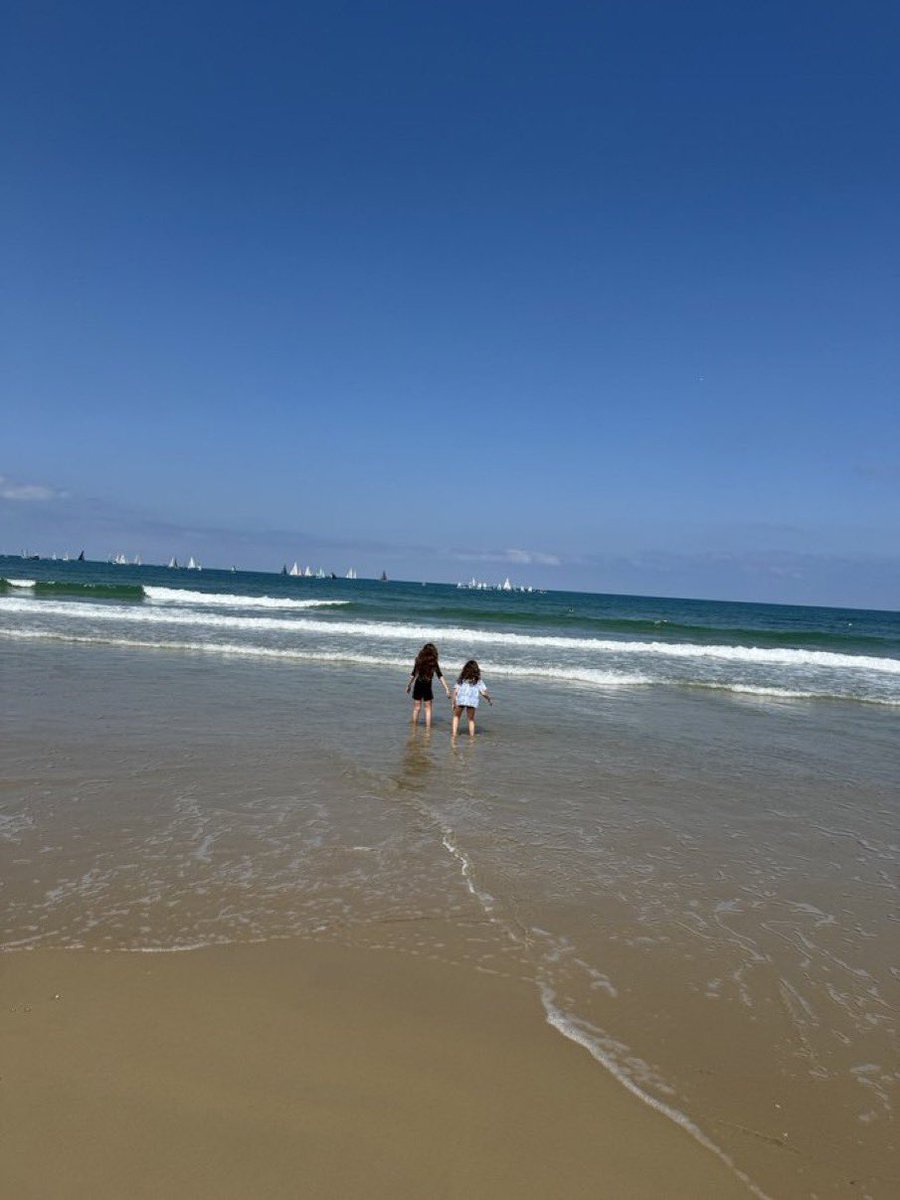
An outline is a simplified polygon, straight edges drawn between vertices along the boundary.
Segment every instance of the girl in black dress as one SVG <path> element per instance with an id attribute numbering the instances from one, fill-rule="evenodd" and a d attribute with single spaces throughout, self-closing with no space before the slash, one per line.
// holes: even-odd
<path id="1" fill-rule="evenodd" d="M 407 687 L 407 694 L 411 691 L 413 700 L 412 723 L 417 724 L 421 707 L 424 702 L 426 730 L 431 728 L 433 701 L 433 691 L 432 684 L 433 678 L 436 674 L 449 699 L 450 692 L 439 665 L 437 647 L 432 643 L 426 643 L 416 657 Z"/>

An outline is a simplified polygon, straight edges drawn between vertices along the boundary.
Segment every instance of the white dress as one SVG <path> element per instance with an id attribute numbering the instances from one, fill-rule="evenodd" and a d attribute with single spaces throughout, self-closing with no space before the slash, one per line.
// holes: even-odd
<path id="1" fill-rule="evenodd" d="M 462 682 L 457 685 L 456 703 L 460 706 L 477 708 L 479 706 L 480 696 L 486 692 L 486 686 L 481 680 L 476 684 L 469 682 Z"/>

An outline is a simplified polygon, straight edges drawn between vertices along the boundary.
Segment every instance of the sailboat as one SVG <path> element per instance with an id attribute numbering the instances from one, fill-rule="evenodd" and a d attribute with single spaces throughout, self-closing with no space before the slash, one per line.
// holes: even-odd
<path id="1" fill-rule="evenodd" d="M 202 569 L 199 563 L 196 562 L 192 555 L 187 565 L 187 569 L 192 570 L 200 570 Z"/>
<path id="2" fill-rule="evenodd" d="M 289 575 L 293 577 L 297 577 L 301 576 L 302 572 L 296 560 L 290 570 Z"/>
<path id="3" fill-rule="evenodd" d="M 317 570 L 315 578 L 322 579 L 326 578 L 326 574 L 323 568 L 319 567 Z"/>
<path id="4" fill-rule="evenodd" d="M 142 561 L 140 555 L 136 555 L 133 561 L 133 565 L 142 566 Z"/>
<path id="5" fill-rule="evenodd" d="M 308 564 L 303 573 L 305 577 L 309 578 L 313 577 L 313 573 L 310 566 Z"/>
<path id="6" fill-rule="evenodd" d="M 384 570 L 381 575 L 380 580 L 382 582 L 387 582 L 388 580 L 387 574 Z"/>
<path id="7" fill-rule="evenodd" d="M 288 572 L 288 570 L 286 564 L 283 564 L 281 571 L 281 575 L 283 576 L 287 576 Z"/>
<path id="8" fill-rule="evenodd" d="M 168 566 L 170 569 L 174 569 L 178 568 L 178 564 L 177 560 L 174 556 L 169 560 Z"/>
<path id="9" fill-rule="evenodd" d="M 509 577 L 506 577 L 502 585 L 500 590 L 507 591 L 512 591 L 513 589 Z"/>
<path id="10" fill-rule="evenodd" d="M 357 580 L 357 574 L 355 570 L 351 567 L 348 571 L 346 575 L 346 579 L 351 580 Z"/>
<path id="11" fill-rule="evenodd" d="M 124 553 L 119 553 L 114 557 L 113 561 L 114 565 L 127 565 L 127 561 L 126 557 Z"/>
<path id="12" fill-rule="evenodd" d="M 85 560 L 85 554 L 84 550 L 82 550 L 79 555 L 77 561 L 82 562 L 86 561 Z"/>

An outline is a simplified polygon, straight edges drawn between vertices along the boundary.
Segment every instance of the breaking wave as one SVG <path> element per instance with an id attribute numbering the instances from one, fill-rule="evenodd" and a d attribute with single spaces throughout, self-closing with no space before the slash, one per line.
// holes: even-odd
<path id="1" fill-rule="evenodd" d="M 147 608 L 118 608 L 89 604 L 42 604 L 39 611 L 27 601 L 12 597 L 3 606 L 3 610 L 23 615 L 37 612 L 86 620 L 105 620 L 138 623 L 217 627 L 224 629 L 351 635 L 370 639 L 414 643 L 437 638 L 446 643 L 586 652 L 598 654 L 630 654 L 671 659 L 708 660 L 753 665 L 824 668 L 839 671 L 861 671 L 900 675 L 900 659 L 800 649 L 758 647 L 721 644 L 668 643 L 656 641 L 601 639 L 518 633 L 462 627 L 437 628 L 429 625 L 365 621 L 325 620 L 312 618 L 258 617 Z M 347 603 L 340 601 L 293 602 L 297 604 L 329 605 Z"/>

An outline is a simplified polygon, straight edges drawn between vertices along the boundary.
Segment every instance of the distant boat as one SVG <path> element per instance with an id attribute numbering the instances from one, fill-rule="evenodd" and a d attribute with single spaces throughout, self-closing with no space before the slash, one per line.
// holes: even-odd
<path id="1" fill-rule="evenodd" d="M 304 577 L 310 578 L 313 577 L 313 572 L 310 567 L 311 566 L 307 565 L 304 572 Z"/>
<path id="2" fill-rule="evenodd" d="M 283 564 L 281 571 L 281 575 L 283 576 L 287 576 L 288 574 L 288 570 L 286 564 Z"/>
<path id="3" fill-rule="evenodd" d="M 138 566 L 142 565 L 142 561 L 140 555 L 136 555 L 133 560 L 133 564 Z"/>
<path id="4" fill-rule="evenodd" d="M 387 582 L 388 580 L 387 574 L 384 570 L 381 575 L 380 580 L 382 582 Z"/>
<path id="5" fill-rule="evenodd" d="M 81 562 L 85 561 L 85 554 L 84 550 L 82 550 L 79 555 L 77 561 Z"/>
<path id="6" fill-rule="evenodd" d="M 326 574 L 323 568 L 319 567 L 317 570 L 315 578 L 322 579 L 326 578 Z"/>
<path id="7" fill-rule="evenodd" d="M 126 557 L 124 553 L 120 553 L 111 560 L 114 565 L 127 565 L 127 561 Z"/>
<path id="8" fill-rule="evenodd" d="M 357 574 L 355 570 L 351 567 L 348 571 L 346 575 L 346 579 L 351 580 L 357 580 Z"/>
<path id="9" fill-rule="evenodd" d="M 177 560 L 173 555 L 168 564 L 169 569 L 177 569 L 179 564 L 178 564 Z"/>
<path id="10" fill-rule="evenodd" d="M 507 591 L 512 591 L 513 589 L 509 577 L 506 577 L 502 585 L 500 590 Z"/>
<path id="11" fill-rule="evenodd" d="M 291 577 L 298 577 L 302 575 L 302 572 L 298 564 L 296 560 L 288 573 Z"/>
<path id="12" fill-rule="evenodd" d="M 192 555 L 189 559 L 187 566 L 187 569 L 192 570 L 201 570 L 202 568 L 200 564 L 196 562 Z"/>
<path id="13" fill-rule="evenodd" d="M 68 553 L 64 553 L 65 554 L 61 557 L 63 562 L 67 562 L 69 561 L 69 557 Z"/>

